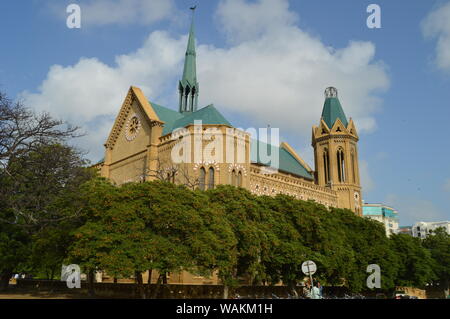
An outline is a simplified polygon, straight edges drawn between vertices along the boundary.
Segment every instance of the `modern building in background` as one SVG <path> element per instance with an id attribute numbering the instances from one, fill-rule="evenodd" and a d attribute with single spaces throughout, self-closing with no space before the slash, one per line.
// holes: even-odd
<path id="1" fill-rule="evenodd" d="M 386 235 L 389 236 L 398 232 L 399 227 L 398 220 L 398 212 L 394 209 L 388 206 L 381 204 L 369 204 L 363 203 L 363 216 L 381 222 L 384 226 L 386 231 Z"/>
<path id="2" fill-rule="evenodd" d="M 412 236 L 412 226 L 400 226 L 397 232 L 399 234 L 404 234 Z"/>
<path id="3" fill-rule="evenodd" d="M 412 228 L 412 235 L 415 237 L 421 238 L 425 238 L 432 233 L 436 229 L 441 227 L 445 229 L 448 234 L 450 234 L 450 221 L 442 221 L 440 222 L 419 222 L 415 224 Z"/>

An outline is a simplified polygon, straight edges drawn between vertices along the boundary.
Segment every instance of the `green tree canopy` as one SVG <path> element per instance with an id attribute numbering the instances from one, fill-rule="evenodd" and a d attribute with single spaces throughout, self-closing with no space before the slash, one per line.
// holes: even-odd
<path id="1" fill-rule="evenodd" d="M 446 232 L 444 228 L 438 228 L 430 235 L 425 238 L 423 242 L 423 246 L 429 250 L 431 254 L 433 261 L 433 269 L 436 276 L 436 283 L 448 291 L 449 290 L 450 272 L 450 235 Z"/>

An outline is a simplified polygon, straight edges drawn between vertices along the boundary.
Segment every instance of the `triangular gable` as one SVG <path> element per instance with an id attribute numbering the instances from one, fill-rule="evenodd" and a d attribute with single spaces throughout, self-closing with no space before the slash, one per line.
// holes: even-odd
<path id="1" fill-rule="evenodd" d="M 330 134 L 330 129 L 326 123 L 323 118 L 321 118 L 319 126 L 313 126 L 312 132 L 312 136 L 313 140 L 318 138 L 322 136 Z"/>
<path id="2" fill-rule="evenodd" d="M 347 127 L 347 131 L 352 135 L 358 139 L 359 139 L 359 134 L 358 136 L 357 132 L 354 122 L 352 118 L 351 117 L 349 123 Z"/>
<path id="3" fill-rule="evenodd" d="M 342 121 L 338 118 L 335 122 L 331 130 L 332 133 L 336 134 L 348 133 L 346 126 L 344 125 Z"/>
<path id="4" fill-rule="evenodd" d="M 107 140 L 105 144 L 106 147 L 110 148 L 114 146 L 121 131 L 125 123 L 126 118 L 131 107 L 134 101 L 138 101 L 138 104 L 143 112 L 147 121 L 150 123 L 153 122 L 157 122 L 162 124 L 165 123 L 161 121 L 154 110 L 145 97 L 143 93 L 139 88 L 131 86 L 115 120 L 114 124 L 111 130 Z"/>
<path id="5" fill-rule="evenodd" d="M 330 129 L 322 117 L 321 119 L 319 128 L 320 130 L 319 134 L 328 134 L 330 133 Z M 322 132 L 324 131 L 325 133 Z"/>
<path id="6" fill-rule="evenodd" d="M 143 110 L 147 116 L 151 121 L 156 121 L 161 122 L 159 118 L 149 102 L 146 98 L 141 89 L 140 88 L 131 86 L 130 90 L 132 91 L 139 102 Z"/>

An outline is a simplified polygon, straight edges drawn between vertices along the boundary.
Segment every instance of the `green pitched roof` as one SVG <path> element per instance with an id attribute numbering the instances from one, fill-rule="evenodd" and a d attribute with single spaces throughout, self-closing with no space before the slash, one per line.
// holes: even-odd
<path id="1" fill-rule="evenodd" d="M 325 101 L 322 113 L 322 117 L 329 128 L 331 129 L 335 123 L 338 118 L 340 119 L 343 124 L 347 127 L 348 123 L 347 119 L 338 98 L 336 97 L 328 97 Z"/>
<path id="2" fill-rule="evenodd" d="M 212 104 L 191 113 L 188 113 L 183 117 L 175 121 L 173 128 L 179 128 L 184 127 L 190 124 L 194 124 L 194 121 L 201 120 L 203 125 L 212 124 L 232 126 Z"/>
<path id="3" fill-rule="evenodd" d="M 159 105 L 151 102 L 151 104 L 161 121 L 165 122 L 162 135 L 170 134 L 174 129 L 185 127 L 191 124 L 194 124 L 194 121 L 201 120 L 203 125 L 211 124 L 233 126 L 225 118 L 213 105 L 209 105 L 194 112 L 190 113 L 180 113 L 168 108 Z"/>
<path id="4" fill-rule="evenodd" d="M 193 124 L 197 120 L 201 120 L 204 125 L 212 124 L 219 125 L 226 125 L 232 127 L 230 123 L 213 105 L 209 105 L 194 112 L 190 113 L 180 113 L 152 102 L 150 103 L 161 121 L 165 122 L 162 135 L 170 134 L 175 129 L 187 126 Z M 288 173 L 308 179 L 313 181 L 313 177 L 303 165 L 301 162 L 300 162 L 285 149 L 281 147 L 275 147 L 274 150 L 279 153 L 279 170 Z M 265 165 L 259 157 L 258 147 L 268 147 L 268 144 L 252 139 L 251 142 L 251 161 L 257 163 Z M 270 149 L 268 153 L 270 154 Z"/>
<path id="5" fill-rule="evenodd" d="M 285 149 L 282 147 L 274 147 L 274 151 L 279 153 L 279 165 L 278 170 L 305 178 L 311 180 L 315 179 L 314 178 L 303 165 L 301 162 L 300 162 Z M 268 149 L 267 154 L 270 154 L 270 150 L 269 145 L 260 141 L 252 139 L 251 142 L 251 160 L 252 162 L 268 166 L 267 163 L 262 162 L 259 156 L 258 147 L 264 147 Z"/>
<path id="6" fill-rule="evenodd" d="M 164 122 L 164 126 L 162 134 L 165 135 L 171 133 L 174 122 L 183 117 L 183 114 L 168 108 L 162 106 L 152 102 L 150 102 L 150 103 L 160 120 Z"/>

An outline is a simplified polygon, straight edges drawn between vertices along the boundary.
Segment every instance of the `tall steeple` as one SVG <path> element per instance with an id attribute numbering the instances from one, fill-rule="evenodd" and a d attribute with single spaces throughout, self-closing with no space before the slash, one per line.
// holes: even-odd
<path id="1" fill-rule="evenodd" d="M 199 85 L 197 81 L 196 70 L 196 60 L 195 39 L 194 16 L 196 6 L 190 8 L 192 11 L 192 18 L 189 35 L 188 43 L 186 52 L 182 79 L 179 83 L 179 112 L 182 113 L 189 112 L 193 112 L 197 110 L 198 97 L 199 89 Z"/>

